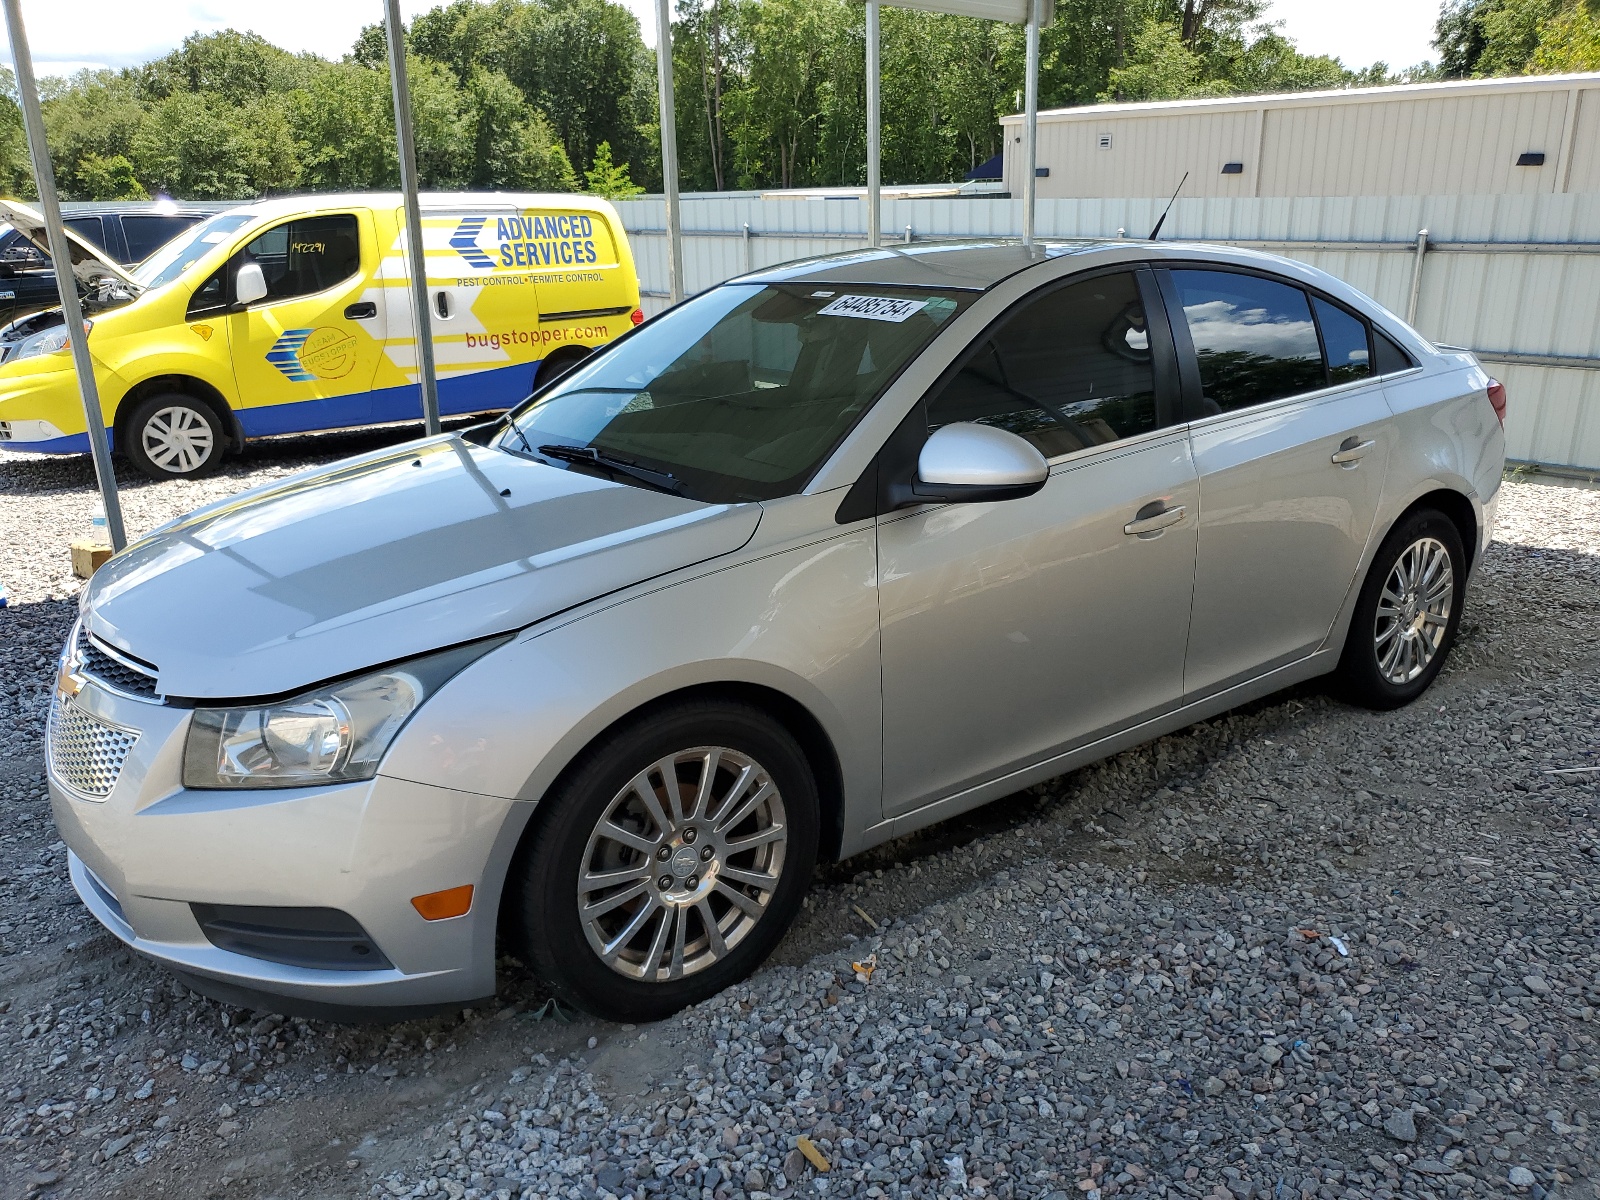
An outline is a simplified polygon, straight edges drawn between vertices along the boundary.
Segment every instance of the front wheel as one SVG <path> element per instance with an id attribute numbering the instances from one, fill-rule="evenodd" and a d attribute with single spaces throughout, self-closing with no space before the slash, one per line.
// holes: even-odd
<path id="1" fill-rule="evenodd" d="M 221 421 L 211 407 L 203 401 L 181 393 L 167 393 L 146 398 L 138 403 L 125 425 L 127 456 L 142 473 L 153 479 L 197 478 L 209 474 L 219 466 L 225 452 L 227 439 Z"/>
<path id="2" fill-rule="evenodd" d="M 547 798 L 516 869 L 523 953 L 538 974 L 567 1002 L 612 1020 L 654 1021 L 710 996 L 754 971 L 774 948 L 798 910 L 816 858 L 819 819 L 816 783 L 802 750 L 783 727 L 759 710 L 735 701 L 678 703 L 608 737 L 585 753 L 562 784 Z"/>
<path id="3" fill-rule="evenodd" d="M 1340 690 L 1353 703 L 1381 711 L 1409 705 L 1427 689 L 1440 672 L 1458 631 L 1465 589 L 1466 561 L 1460 534 L 1454 522 L 1437 510 L 1423 509 L 1409 515 L 1392 530 L 1381 545 L 1359 596 L 1338 670 Z"/>

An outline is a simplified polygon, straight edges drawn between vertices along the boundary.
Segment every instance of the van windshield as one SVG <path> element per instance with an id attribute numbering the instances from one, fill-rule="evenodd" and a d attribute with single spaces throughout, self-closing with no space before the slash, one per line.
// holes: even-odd
<path id="1" fill-rule="evenodd" d="M 158 288 L 174 280 L 238 229 L 255 218 L 254 214 L 230 212 L 220 214 L 193 226 L 162 246 L 131 272 L 136 281 L 148 289 Z"/>
<path id="2" fill-rule="evenodd" d="M 706 292 L 651 321 L 513 412 L 498 443 L 502 449 L 629 482 L 655 484 L 705 502 L 723 503 L 772 499 L 798 490 L 859 418 L 950 318 L 969 304 L 975 293 L 865 285 L 731 284 Z"/>

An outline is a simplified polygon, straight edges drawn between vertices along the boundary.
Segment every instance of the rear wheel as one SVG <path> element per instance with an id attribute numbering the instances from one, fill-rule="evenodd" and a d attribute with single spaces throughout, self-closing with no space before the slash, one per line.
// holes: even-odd
<path id="1" fill-rule="evenodd" d="M 227 439 L 221 421 L 211 407 L 203 401 L 182 393 L 165 393 L 145 398 L 137 404 L 123 428 L 126 444 L 123 448 L 128 457 L 142 473 L 153 479 L 195 478 L 209 474 L 219 466 L 225 453 Z"/>
<path id="2" fill-rule="evenodd" d="M 797 912 L 815 861 L 818 823 L 817 788 L 803 753 L 788 732 L 760 710 L 736 702 L 696 701 L 671 706 L 593 746 L 552 796 L 519 863 L 520 915 L 525 958 L 562 999 L 613 1020 L 653 1021 L 714 994 L 752 972 L 769 955 Z"/>
<path id="3" fill-rule="evenodd" d="M 590 352 L 586 347 L 565 347 L 555 351 L 540 362 L 535 371 L 534 390 L 542 388 L 569 372 L 587 358 Z"/>
<path id="4" fill-rule="evenodd" d="M 1338 670 L 1340 689 L 1351 702 L 1381 711 L 1401 707 L 1424 693 L 1442 669 L 1459 627 L 1466 574 L 1466 561 L 1460 534 L 1453 521 L 1436 510 L 1424 509 L 1407 516 L 1390 533 L 1379 548 L 1359 597 Z"/>

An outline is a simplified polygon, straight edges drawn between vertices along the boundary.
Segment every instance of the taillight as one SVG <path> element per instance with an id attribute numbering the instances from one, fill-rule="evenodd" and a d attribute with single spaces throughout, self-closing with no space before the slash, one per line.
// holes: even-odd
<path id="1" fill-rule="evenodd" d="M 1503 428 L 1505 421 L 1507 400 L 1504 386 L 1498 381 L 1491 378 L 1487 388 L 1488 397 L 1498 419 Z"/>
<path id="2" fill-rule="evenodd" d="M 641 324 L 645 321 L 645 316 L 640 309 L 634 309 L 630 315 L 630 321 L 635 327 Z"/>

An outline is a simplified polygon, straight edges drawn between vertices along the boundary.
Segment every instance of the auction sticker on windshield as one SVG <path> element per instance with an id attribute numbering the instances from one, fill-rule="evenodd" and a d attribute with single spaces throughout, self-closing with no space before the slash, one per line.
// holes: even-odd
<path id="1" fill-rule="evenodd" d="M 927 301 L 878 296 L 854 295 L 842 295 L 817 311 L 817 316 L 836 316 L 876 320 L 897 323 L 902 322 L 926 307 Z"/>

